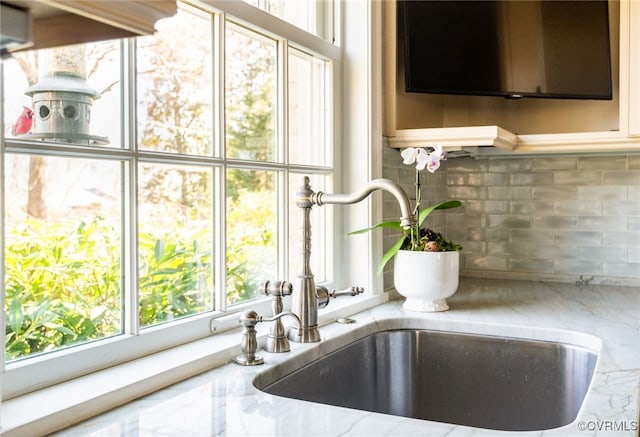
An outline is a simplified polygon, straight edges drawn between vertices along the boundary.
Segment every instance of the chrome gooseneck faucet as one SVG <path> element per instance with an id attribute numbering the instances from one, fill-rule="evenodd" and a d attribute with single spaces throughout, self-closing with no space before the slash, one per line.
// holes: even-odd
<path id="1" fill-rule="evenodd" d="M 383 190 L 393 194 L 401 207 L 401 225 L 407 229 L 414 225 L 414 220 L 408 196 L 398 184 L 388 179 L 375 179 L 366 184 L 360 190 L 350 194 L 330 194 L 312 191 L 309 178 L 304 176 L 303 182 L 296 194 L 296 205 L 300 208 L 302 234 L 301 241 L 302 271 L 298 277 L 298 285 L 292 296 L 292 310 L 300 319 L 299 329 L 291 329 L 288 334 L 289 340 L 302 343 L 309 343 L 321 341 L 317 325 L 318 299 L 313 274 L 310 267 L 311 241 L 311 231 L 310 212 L 313 205 L 321 206 L 325 204 L 354 204 L 360 202 L 376 190 Z"/>

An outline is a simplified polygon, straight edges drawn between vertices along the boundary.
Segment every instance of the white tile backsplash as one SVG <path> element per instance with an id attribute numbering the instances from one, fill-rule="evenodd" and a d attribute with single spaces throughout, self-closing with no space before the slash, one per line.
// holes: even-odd
<path id="1" fill-rule="evenodd" d="M 447 199 L 460 199 L 464 208 L 435 212 L 427 223 L 462 245 L 461 269 L 464 276 L 523 278 L 574 282 L 581 276 L 594 277 L 593 282 L 629 285 L 640 285 L 640 158 L 634 154 L 609 156 L 550 156 L 496 159 L 449 158 L 434 175 L 424 172 L 422 191 L 427 203 Z M 383 176 L 399 181 L 413 199 L 413 172 L 403 164 L 398 150 L 386 148 L 384 154 Z"/>

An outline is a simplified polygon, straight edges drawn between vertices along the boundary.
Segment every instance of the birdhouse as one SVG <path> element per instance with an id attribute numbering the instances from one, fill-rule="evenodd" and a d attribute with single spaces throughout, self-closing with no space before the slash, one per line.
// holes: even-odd
<path id="1" fill-rule="evenodd" d="M 27 90 L 26 94 L 32 97 L 34 115 L 33 119 L 34 123 L 29 138 L 66 142 L 77 144 L 109 144 L 108 138 L 90 134 L 91 108 L 94 100 L 99 98 L 99 94 L 88 86 L 86 80 L 76 76 L 64 74 L 41 77 L 37 84 Z"/>
<path id="2" fill-rule="evenodd" d="M 26 138 L 86 145 L 94 144 L 103 145 L 110 143 L 108 138 L 92 135 L 90 130 L 92 105 L 94 100 L 100 98 L 100 94 L 90 87 L 85 77 L 84 54 L 84 46 L 72 46 L 48 51 L 43 74 L 39 78 L 37 83 L 24 93 L 32 98 L 34 115 L 33 120 L 33 126 Z"/>

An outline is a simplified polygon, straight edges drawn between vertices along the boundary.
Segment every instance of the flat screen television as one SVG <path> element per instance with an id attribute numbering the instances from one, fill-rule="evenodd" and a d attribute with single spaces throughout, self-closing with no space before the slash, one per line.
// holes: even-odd
<path id="1" fill-rule="evenodd" d="M 398 4 L 398 28 L 404 44 L 405 91 L 417 93 L 456 94 L 500 96 L 511 98 L 532 97 L 608 100 L 612 98 L 608 5 L 606 0 L 572 0 L 438 1 L 400 0 Z"/>

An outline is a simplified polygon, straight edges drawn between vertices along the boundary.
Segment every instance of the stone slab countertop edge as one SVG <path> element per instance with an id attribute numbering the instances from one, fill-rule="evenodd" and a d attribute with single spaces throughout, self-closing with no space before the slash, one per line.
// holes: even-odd
<path id="1" fill-rule="evenodd" d="M 292 351 L 283 355 L 259 351 L 267 363 L 263 366 L 245 367 L 230 363 L 164 389 L 60 432 L 58 436 L 91 435 L 240 436 L 506 436 L 512 435 L 541 436 L 638 436 L 640 370 L 640 288 L 609 285 L 578 285 L 563 283 L 467 278 L 461 278 L 458 292 L 448 300 L 451 310 L 441 313 L 412 313 L 402 310 L 400 301 L 393 301 L 354 315 L 355 324 L 334 323 L 320 328 L 323 342 L 309 345 L 292 344 Z M 527 338 L 544 339 L 561 338 L 565 341 L 596 337 L 600 346 L 599 357 L 593 381 L 577 419 L 569 425 L 546 431 L 511 432 L 487 430 L 336 407 L 277 397 L 259 391 L 253 385 L 253 378 L 284 361 L 300 359 L 301 354 L 312 349 L 320 355 L 333 338 L 349 339 L 349 334 L 365 324 L 396 318 L 421 319 L 428 328 Z"/>

